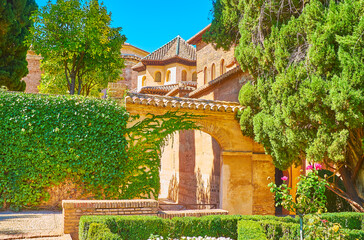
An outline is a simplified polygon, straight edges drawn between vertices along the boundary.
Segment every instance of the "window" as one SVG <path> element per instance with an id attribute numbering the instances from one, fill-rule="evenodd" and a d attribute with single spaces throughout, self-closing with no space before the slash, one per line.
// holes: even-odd
<path id="1" fill-rule="evenodd" d="M 211 71 L 211 80 L 214 80 L 216 75 L 216 69 L 215 64 L 212 64 Z"/>
<path id="2" fill-rule="evenodd" d="M 142 81 L 142 87 L 146 86 L 146 76 L 143 76 Z"/>
<path id="3" fill-rule="evenodd" d="M 224 74 L 226 70 L 225 65 L 224 59 L 222 59 L 220 65 L 220 75 Z"/>
<path id="4" fill-rule="evenodd" d="M 204 84 L 208 83 L 207 82 L 207 67 L 205 67 L 204 70 Z"/>
<path id="5" fill-rule="evenodd" d="M 155 82 L 161 82 L 161 72 L 157 71 L 155 74 Z"/>
<path id="6" fill-rule="evenodd" d="M 187 81 L 187 72 L 188 71 L 184 70 L 182 72 L 182 81 Z"/>
<path id="7" fill-rule="evenodd" d="M 168 70 L 166 74 L 166 82 L 172 81 L 171 80 L 171 72 Z"/>
<path id="8" fill-rule="evenodd" d="M 195 71 L 192 75 L 192 81 L 196 82 L 197 80 L 197 74 Z"/>

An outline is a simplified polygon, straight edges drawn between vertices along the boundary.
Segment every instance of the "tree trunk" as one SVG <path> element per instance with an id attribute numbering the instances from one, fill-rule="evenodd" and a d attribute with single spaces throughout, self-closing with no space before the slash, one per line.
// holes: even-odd
<path id="1" fill-rule="evenodd" d="M 70 76 L 71 80 L 70 89 L 70 95 L 74 95 L 75 94 L 76 76 L 73 72 Z"/>
<path id="2" fill-rule="evenodd" d="M 343 181 L 344 185 L 346 189 L 346 192 L 350 198 L 352 200 L 357 203 L 361 206 L 363 206 L 363 202 L 361 198 L 359 196 L 355 186 L 355 182 L 352 179 L 350 171 L 346 166 L 342 166 L 339 171 Z"/>

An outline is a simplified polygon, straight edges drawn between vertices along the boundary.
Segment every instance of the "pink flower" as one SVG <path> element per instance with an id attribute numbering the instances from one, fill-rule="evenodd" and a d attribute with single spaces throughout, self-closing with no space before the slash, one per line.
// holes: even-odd
<path id="1" fill-rule="evenodd" d="M 306 170 L 313 170 L 313 166 L 312 165 L 308 165 L 306 168 Z"/>
<path id="2" fill-rule="evenodd" d="M 315 163 L 314 166 L 316 170 L 321 170 L 322 169 L 322 165 L 318 163 Z"/>
<path id="3" fill-rule="evenodd" d="M 329 221 L 325 219 L 324 219 L 320 221 L 324 222 L 322 223 L 327 223 Z"/>
<path id="4" fill-rule="evenodd" d="M 287 176 L 283 176 L 281 179 L 281 180 L 286 181 L 288 180 L 288 177 Z"/>

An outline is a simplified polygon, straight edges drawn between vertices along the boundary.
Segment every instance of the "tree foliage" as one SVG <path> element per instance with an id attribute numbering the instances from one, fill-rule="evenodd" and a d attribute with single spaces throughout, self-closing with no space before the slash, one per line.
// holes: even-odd
<path id="1" fill-rule="evenodd" d="M 121 104 L 111 100 L 87 98 L 80 96 L 41 95 L 8 93 L 2 90 L 0 94 L 0 136 L 0 197 L 1 207 L 20 208 L 35 207 L 48 199 L 50 188 L 66 181 L 70 181 L 76 184 L 82 191 L 81 198 L 111 199 L 158 198 L 160 183 L 159 173 L 160 165 L 160 158 L 165 138 L 176 131 L 180 130 L 197 128 L 194 122 L 195 116 L 173 112 L 169 112 L 160 116 L 149 115 L 144 119 L 140 119 L 136 116 L 130 116 Z M 129 128 L 126 123 L 133 122 Z"/>
<path id="2" fill-rule="evenodd" d="M 28 71 L 26 57 L 29 46 L 25 44 L 24 40 L 29 33 L 29 29 L 32 24 L 30 17 L 33 11 L 37 10 L 37 6 L 34 0 L 0 0 L 0 86 L 6 86 L 8 89 L 16 91 L 24 91 L 26 86 L 25 82 L 20 80 L 28 74 Z"/>
<path id="3" fill-rule="evenodd" d="M 126 39 L 124 35 L 121 35 L 121 27 L 113 28 L 110 26 L 111 22 L 111 13 L 108 13 L 106 7 L 101 3 L 96 0 L 85 1 L 81 0 L 58 0 L 55 4 L 49 3 L 38 11 L 33 17 L 35 22 L 34 27 L 31 31 L 33 35 L 29 40 L 31 42 L 36 53 L 40 54 L 43 58 L 41 66 L 45 73 L 45 76 L 41 83 L 41 90 L 46 93 L 53 93 L 55 89 L 63 93 L 67 90 L 71 95 L 76 94 L 89 95 L 93 88 L 106 88 L 107 81 L 112 82 L 117 80 L 120 76 L 121 70 L 124 66 L 124 62 L 120 55 L 120 50 Z"/>
<path id="4" fill-rule="evenodd" d="M 272 155 L 275 165 L 281 169 L 286 169 L 293 164 L 299 164 L 306 159 L 310 162 L 325 162 L 341 174 L 348 194 L 359 206 L 363 204 L 364 190 L 363 140 L 364 112 L 364 16 L 364 0 L 331 1 L 323 0 L 265 0 L 261 1 L 239 0 L 217 0 L 215 4 L 213 24 L 205 40 L 216 42 L 218 47 L 229 47 L 234 45 L 233 37 L 239 36 L 239 41 L 234 54 L 244 70 L 248 70 L 255 80 L 243 86 L 238 100 L 247 107 L 241 114 L 240 122 L 244 133 L 264 145 L 266 152 Z M 240 32 L 232 31 L 233 36 L 227 36 L 228 29 L 236 29 L 237 25 Z M 226 25 L 226 31 L 219 31 Z"/>

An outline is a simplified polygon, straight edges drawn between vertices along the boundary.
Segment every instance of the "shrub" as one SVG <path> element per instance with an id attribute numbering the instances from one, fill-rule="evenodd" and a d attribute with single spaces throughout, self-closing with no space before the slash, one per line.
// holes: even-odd
<path id="1" fill-rule="evenodd" d="M 297 223 L 297 219 L 290 217 L 280 218 L 282 217 L 251 215 L 211 215 L 213 216 L 193 217 L 178 217 L 171 220 L 150 216 L 82 216 L 80 222 L 80 239 L 88 239 L 90 224 L 93 223 L 103 223 L 109 228 L 112 233 L 116 233 L 123 239 L 147 239 L 151 234 L 165 237 L 178 238 L 183 236 L 188 237 L 200 236 L 219 237 L 225 237 L 233 239 L 238 239 L 238 221 L 241 220 L 259 221 L 264 220 L 274 220 L 279 223 Z"/>
<path id="2" fill-rule="evenodd" d="M 330 221 L 328 222 L 338 223 L 344 228 L 351 229 L 364 230 L 364 213 L 350 212 L 343 212 L 339 213 L 326 213 L 322 214 L 321 218 Z"/>
<path id="3" fill-rule="evenodd" d="M 120 240 L 119 236 L 116 234 L 111 233 L 110 229 L 104 224 L 102 223 L 91 223 L 89 227 L 88 239 L 91 240 L 106 240 L 104 239 L 111 240 Z"/>
<path id="4" fill-rule="evenodd" d="M 79 231 L 79 239 L 84 240 L 89 240 L 91 235 L 91 225 L 95 223 L 101 223 L 109 229 L 111 233 L 116 234 L 120 238 L 124 240 L 136 240 L 147 239 L 151 234 L 156 235 L 162 236 L 166 238 L 170 235 L 170 232 L 173 227 L 172 221 L 168 219 L 165 219 L 154 216 L 82 216 L 80 220 Z"/>
<path id="5" fill-rule="evenodd" d="M 238 224 L 238 240 L 266 240 L 269 238 L 267 238 L 263 228 L 259 222 L 251 220 L 240 220 Z"/>

